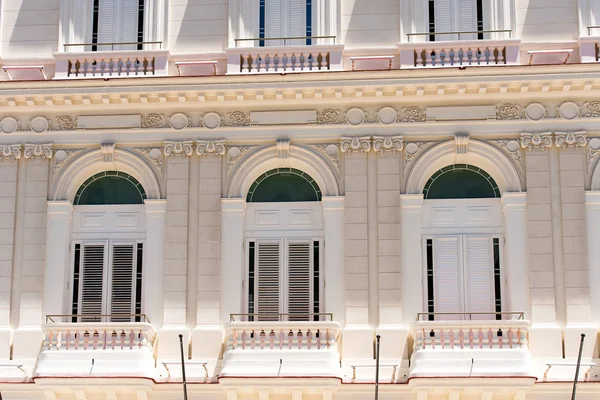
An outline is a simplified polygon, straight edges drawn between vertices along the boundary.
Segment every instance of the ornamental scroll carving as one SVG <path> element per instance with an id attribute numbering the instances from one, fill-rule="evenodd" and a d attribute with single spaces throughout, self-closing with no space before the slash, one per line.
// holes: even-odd
<path id="1" fill-rule="evenodd" d="M 552 146 L 552 136 L 550 132 L 546 132 L 542 133 L 522 134 L 521 137 L 521 146 L 529 150 L 529 151 L 536 150 L 544 151 Z"/>
<path id="2" fill-rule="evenodd" d="M 578 149 L 587 146 L 587 137 L 586 132 L 582 131 L 577 131 L 575 132 L 555 132 L 555 143 L 558 148 L 565 150 L 571 147 Z"/>
<path id="3" fill-rule="evenodd" d="M 496 120 L 516 120 L 524 118 L 524 110 L 520 105 L 516 104 L 502 104 L 497 106 L 496 113 Z"/>
<path id="4" fill-rule="evenodd" d="M 325 109 L 317 112 L 317 124 L 343 124 L 347 122 L 342 111 L 338 109 Z"/>
<path id="5" fill-rule="evenodd" d="M 193 151 L 193 141 L 164 141 L 164 154 L 169 157 L 174 156 L 188 157 L 192 155 Z"/>
<path id="6" fill-rule="evenodd" d="M 202 156 L 208 156 L 210 155 L 218 157 L 225 155 L 225 141 L 223 140 L 206 141 L 198 140 L 196 143 L 196 151 L 197 155 Z"/>
<path id="7" fill-rule="evenodd" d="M 226 117 L 223 126 L 233 127 L 246 126 L 250 125 L 250 115 L 240 111 L 235 111 L 227 114 L 227 119 Z"/>
<path id="8" fill-rule="evenodd" d="M 52 143 L 46 144 L 24 144 L 24 156 L 26 159 L 34 161 L 35 160 L 46 161 L 52 158 Z"/>
<path id="9" fill-rule="evenodd" d="M 21 158 L 21 144 L 15 144 L 13 145 L 0 145 L 0 163 L 6 161 L 14 162 Z"/>
<path id="10" fill-rule="evenodd" d="M 53 126 L 53 130 L 73 130 L 77 129 L 77 119 L 76 117 L 72 117 L 68 115 L 62 115 L 64 116 L 59 116 L 55 117 Z"/>
<path id="11" fill-rule="evenodd" d="M 387 152 L 397 153 L 403 151 L 404 145 L 403 136 L 373 136 L 373 150 L 379 154 L 383 154 Z"/>
<path id="12" fill-rule="evenodd" d="M 350 155 L 353 154 L 359 154 L 363 155 L 371 149 L 371 138 L 368 136 L 361 137 L 341 137 L 341 151 Z"/>
<path id="13" fill-rule="evenodd" d="M 411 106 L 407 107 L 401 108 L 401 112 L 398 117 L 397 122 L 409 123 L 412 122 L 426 122 L 426 114 L 424 110 L 420 107 L 416 106 Z"/>
<path id="14" fill-rule="evenodd" d="M 165 114 L 151 113 L 146 115 L 142 118 L 141 127 L 145 129 L 151 129 L 162 128 L 166 127 Z"/>
<path id="15" fill-rule="evenodd" d="M 583 105 L 583 109 L 582 116 L 585 117 L 589 118 L 596 117 L 600 117 L 600 103 L 599 101 L 595 101 L 593 102 L 585 102 Z"/>

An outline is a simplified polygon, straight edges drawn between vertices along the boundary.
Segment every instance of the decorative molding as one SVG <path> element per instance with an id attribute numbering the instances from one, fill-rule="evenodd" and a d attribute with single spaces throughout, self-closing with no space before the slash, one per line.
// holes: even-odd
<path id="1" fill-rule="evenodd" d="M 55 117 L 54 122 L 52 126 L 52 130 L 64 131 L 69 130 L 77 130 L 77 117 L 73 117 L 68 115 L 63 115 Z"/>
<path id="2" fill-rule="evenodd" d="M 423 108 L 416 106 L 409 106 L 401 109 L 401 113 L 398 114 L 397 122 L 407 123 L 414 122 L 426 122 L 426 114 Z"/>
<path id="3" fill-rule="evenodd" d="M 279 160 L 280 159 L 286 159 L 289 157 L 290 145 L 290 140 L 288 139 L 277 139 L 276 144 L 277 152 Z"/>
<path id="4" fill-rule="evenodd" d="M 101 151 L 103 155 L 104 161 L 106 163 L 111 163 L 113 162 L 115 146 L 115 143 L 102 143 L 101 146 Z"/>
<path id="5" fill-rule="evenodd" d="M 517 164 L 521 171 L 523 170 L 522 160 L 521 147 L 520 143 L 516 140 L 502 139 L 496 140 L 489 140 L 489 142 L 494 143 L 498 147 L 506 154 Z"/>
<path id="6" fill-rule="evenodd" d="M 53 159 L 54 161 L 54 165 L 53 167 L 55 175 L 66 163 L 78 153 L 82 152 L 84 149 L 59 149 L 55 151 Z"/>
<path id="7" fill-rule="evenodd" d="M 232 127 L 249 126 L 250 124 L 250 115 L 246 113 L 239 111 L 235 111 L 233 112 L 229 112 L 221 125 L 228 127 Z"/>
<path id="8" fill-rule="evenodd" d="M 213 141 L 197 140 L 196 143 L 196 151 L 197 155 L 202 156 L 206 156 L 210 155 L 218 157 L 225 155 L 225 140 L 211 140 Z"/>
<path id="9" fill-rule="evenodd" d="M 367 152 L 371 150 L 371 138 L 368 136 L 364 136 L 360 137 L 357 136 L 353 137 L 341 137 L 341 151 L 344 153 L 348 153 L 349 155 L 357 153 L 363 155 Z"/>
<path id="10" fill-rule="evenodd" d="M 365 116 L 364 123 L 368 124 L 372 124 L 381 123 L 379 119 L 378 112 L 376 111 L 365 111 Z"/>
<path id="11" fill-rule="evenodd" d="M 555 132 L 555 143 L 558 148 L 565 150 L 570 147 L 575 147 L 573 148 L 578 149 L 587 145 L 587 136 L 585 131 L 575 131 L 571 132 Z"/>
<path id="12" fill-rule="evenodd" d="M 240 160 L 241 160 L 246 153 L 252 149 L 259 147 L 260 146 L 233 146 L 227 148 L 227 165 L 228 171 Z"/>
<path id="13" fill-rule="evenodd" d="M 155 147 L 147 147 L 143 148 L 139 148 L 133 149 L 140 152 L 154 164 L 159 171 L 162 176 L 163 172 L 163 150 L 159 148 Z"/>
<path id="14" fill-rule="evenodd" d="M 586 118 L 589 118 L 600 117 L 600 101 L 595 101 L 591 102 L 584 102 L 583 104 L 583 108 L 582 113 L 579 115 Z"/>
<path id="15" fill-rule="evenodd" d="M 164 154 L 169 157 L 174 156 L 188 157 L 192 155 L 193 151 L 193 141 L 189 140 L 190 141 L 164 141 Z"/>
<path id="16" fill-rule="evenodd" d="M 6 161 L 4 160 L 14 162 L 21 158 L 21 144 L 15 144 L 11 145 L 0 145 L 0 163 Z"/>
<path id="17" fill-rule="evenodd" d="M 521 133 L 521 146 L 528 149 L 529 151 L 536 150 L 544 151 L 552 146 L 552 134 L 549 132 L 544 132 L 540 133 Z"/>
<path id="18" fill-rule="evenodd" d="M 45 144 L 24 144 L 24 156 L 25 158 L 33 161 L 36 160 L 46 161 L 52 158 L 52 143 L 47 143 Z"/>
<path id="19" fill-rule="evenodd" d="M 409 168 L 411 163 L 421 156 L 425 151 L 437 143 L 438 142 L 426 141 L 420 142 L 411 142 L 405 145 L 405 172 Z"/>
<path id="20" fill-rule="evenodd" d="M 340 166 L 340 150 L 337 144 L 330 143 L 328 144 L 318 144 L 310 145 L 314 148 L 320 153 L 328 158 L 336 167 L 339 172 Z"/>
<path id="21" fill-rule="evenodd" d="M 404 146 L 403 136 L 373 136 L 373 150 L 379 154 L 383 154 L 390 151 L 394 154 L 403 150 Z"/>
<path id="22" fill-rule="evenodd" d="M 516 104 L 502 104 L 497 106 L 496 111 L 496 120 L 516 120 L 524 118 L 524 110 L 520 105 Z"/>
<path id="23" fill-rule="evenodd" d="M 141 128 L 146 129 L 152 129 L 163 128 L 167 127 L 166 119 L 164 114 L 154 113 L 143 115 L 141 123 Z"/>
<path id="24" fill-rule="evenodd" d="M 455 163 L 460 163 L 458 164 L 466 163 L 467 159 L 468 146 L 469 142 L 469 137 L 468 133 L 455 133 L 454 137 L 455 143 Z"/>
<path id="25" fill-rule="evenodd" d="M 317 112 L 317 124 L 344 124 L 347 122 L 345 117 L 345 113 L 338 109 L 325 109 Z"/>

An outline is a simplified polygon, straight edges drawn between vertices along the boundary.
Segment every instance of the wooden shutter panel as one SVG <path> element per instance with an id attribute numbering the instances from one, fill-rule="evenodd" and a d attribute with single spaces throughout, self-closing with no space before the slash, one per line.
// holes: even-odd
<path id="1" fill-rule="evenodd" d="M 463 311 L 462 302 L 461 267 L 461 238 L 458 236 L 442 236 L 433 239 L 433 262 L 434 284 L 434 308 L 435 312 L 450 313 L 458 313 Z M 440 319 L 448 320 L 455 319 L 462 319 L 457 315 L 443 315 Z"/>
<path id="2" fill-rule="evenodd" d="M 435 12 L 435 32 L 449 32 L 454 31 L 453 26 L 454 15 L 455 15 L 453 7 L 455 0 L 436 0 L 434 4 Z M 450 35 L 436 35 L 434 40 L 439 41 L 452 40 L 454 36 Z"/>
<path id="3" fill-rule="evenodd" d="M 265 36 L 268 38 L 283 37 L 282 20 L 283 15 L 282 12 L 282 1 L 286 0 L 266 0 L 265 9 Z M 283 41 L 277 40 L 265 40 L 265 46 L 278 46 L 283 44 Z"/>
<path id="4" fill-rule="evenodd" d="M 83 315 L 80 320 L 83 322 L 98 320 L 93 317 L 103 314 L 103 287 L 105 248 L 105 244 L 96 244 L 94 245 L 83 245 L 83 256 L 81 271 L 81 295 L 80 300 L 79 313 Z M 84 316 L 91 316 L 87 318 Z"/>
<path id="5" fill-rule="evenodd" d="M 458 0 L 459 10 L 459 15 L 457 27 L 457 31 L 477 31 L 477 9 L 476 0 Z M 460 37 L 461 40 L 477 40 L 477 34 L 461 34 Z"/>
<path id="6" fill-rule="evenodd" d="M 257 298 L 255 302 L 259 320 L 266 321 L 276 321 L 280 318 L 276 315 L 280 313 L 280 243 L 262 243 L 258 242 L 257 251 L 257 260 L 256 289 Z"/>
<path id="7" fill-rule="evenodd" d="M 312 300 L 312 266 L 311 243 L 308 242 L 304 243 L 288 243 L 288 263 L 287 274 L 288 280 L 287 284 L 288 310 L 290 321 L 307 321 L 311 312 Z"/>
<path id="8" fill-rule="evenodd" d="M 135 268 L 134 244 L 112 245 L 110 304 L 110 314 L 124 314 L 128 315 L 134 312 L 135 295 L 134 290 Z M 112 317 L 111 321 L 131 321 L 131 317 L 120 316 L 122 317 Z"/>
<path id="9" fill-rule="evenodd" d="M 121 11 L 121 24 L 120 29 L 121 35 L 120 42 L 137 42 L 138 38 L 138 20 L 139 0 L 122 0 Z M 119 48 L 122 50 L 133 50 L 137 49 L 137 45 L 124 45 Z"/>
<path id="10" fill-rule="evenodd" d="M 115 22 L 117 16 L 118 8 L 117 10 L 119 0 L 99 0 L 98 19 L 98 43 L 111 43 L 117 41 L 117 36 L 116 34 L 118 26 Z M 109 45 L 105 46 L 98 46 L 98 51 L 108 51 L 112 50 L 112 46 Z"/>
<path id="11" fill-rule="evenodd" d="M 467 307 L 467 312 L 495 312 L 494 262 L 493 253 L 493 237 L 465 236 L 465 264 Z M 493 315 L 489 314 L 487 315 L 473 315 L 471 319 L 494 319 Z"/>
<path id="12" fill-rule="evenodd" d="M 289 24 L 289 37 L 302 37 L 306 36 L 306 0 L 289 0 L 289 16 L 287 20 Z M 301 45 L 306 43 L 306 40 L 294 40 L 289 42 L 290 44 L 295 45 Z"/>

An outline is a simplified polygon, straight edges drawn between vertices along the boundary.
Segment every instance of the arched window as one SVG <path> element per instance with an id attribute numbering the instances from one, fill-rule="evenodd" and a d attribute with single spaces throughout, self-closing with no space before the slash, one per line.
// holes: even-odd
<path id="1" fill-rule="evenodd" d="M 83 183 L 77 192 L 74 201 L 74 205 L 97 205 L 120 204 L 143 204 L 146 197 L 145 191 L 141 184 L 134 178 L 130 175 L 122 172 L 114 171 L 106 171 L 97 174 L 91 177 Z"/>
<path id="2" fill-rule="evenodd" d="M 277 168 L 269 171 L 260 176 L 252 185 L 249 190 L 247 197 L 247 202 L 296 202 L 321 201 L 321 191 L 318 185 L 310 176 L 299 170 L 291 168 Z"/>
<path id="3" fill-rule="evenodd" d="M 443 168 L 433 174 L 426 184 L 423 193 L 425 199 L 448 199 L 471 198 L 500 198 L 500 191 L 494 179 L 485 171 L 475 166 L 464 164 L 455 164 Z"/>

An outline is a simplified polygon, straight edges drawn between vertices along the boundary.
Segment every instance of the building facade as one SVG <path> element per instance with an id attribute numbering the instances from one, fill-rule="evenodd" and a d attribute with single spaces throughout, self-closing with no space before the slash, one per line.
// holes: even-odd
<path id="1" fill-rule="evenodd" d="M 5 399 L 88 400 L 173 399 L 182 397 L 181 351 L 185 360 L 190 399 L 265 400 L 369 399 L 374 397 L 376 336 L 380 336 L 380 399 L 431 400 L 556 400 L 570 398 L 581 335 L 585 334 L 577 399 L 597 399 L 600 394 L 598 332 L 600 321 L 600 294 L 593 289 L 600 278 L 600 20 L 600 0 L 0 0 L 0 357 L 0 396 Z"/>

